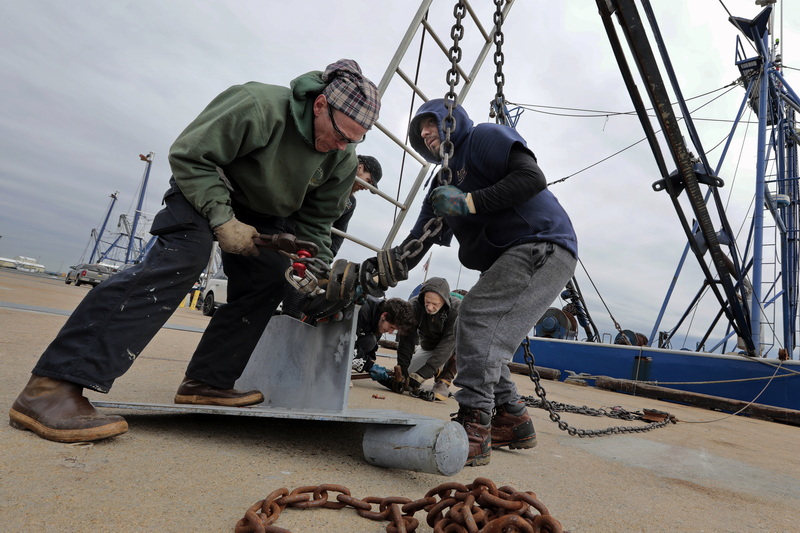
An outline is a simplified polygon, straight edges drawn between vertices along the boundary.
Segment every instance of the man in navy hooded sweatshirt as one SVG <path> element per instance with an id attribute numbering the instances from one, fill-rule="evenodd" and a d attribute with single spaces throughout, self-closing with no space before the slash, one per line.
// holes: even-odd
<path id="1" fill-rule="evenodd" d="M 408 260 L 408 268 L 416 266 L 432 244 L 448 246 L 453 235 L 459 243 L 459 259 L 464 266 L 481 272 L 479 280 L 464 298 L 460 308 L 456 345 L 458 374 L 454 384 L 461 389 L 454 395 L 460 407 L 454 419 L 465 427 L 469 440 L 468 466 L 488 464 L 492 447 L 531 448 L 537 444 L 533 424 L 511 378 L 507 364 L 532 327 L 556 298 L 573 274 L 577 261 L 577 241 L 570 219 L 555 197 L 546 187 L 546 180 L 525 140 L 511 127 L 483 122 L 475 127 L 463 107 L 454 105 L 455 126 L 450 137 L 455 149 L 448 166 L 452 171 L 452 183 L 441 184 L 438 177 L 425 198 L 416 224 L 401 246 L 423 235 L 425 223 L 434 218 L 443 217 L 443 230 L 436 236 L 426 239 L 422 250 Z M 443 99 L 434 99 L 422 105 L 410 123 L 409 134 L 412 147 L 430 163 L 442 164 L 441 148 L 445 138 L 443 125 L 449 111 Z"/>

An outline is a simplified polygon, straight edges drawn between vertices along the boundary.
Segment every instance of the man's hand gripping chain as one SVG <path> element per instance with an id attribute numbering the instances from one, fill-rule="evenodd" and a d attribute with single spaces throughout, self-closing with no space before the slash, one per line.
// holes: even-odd
<path id="1" fill-rule="evenodd" d="M 401 248 L 379 250 L 375 258 L 369 258 L 360 265 L 343 259 L 336 260 L 330 267 L 323 261 L 317 258 L 318 248 L 313 242 L 300 240 L 293 234 L 283 233 L 279 234 L 261 234 L 252 240 L 257 248 L 278 251 L 292 260 L 292 265 L 286 271 L 285 275 L 288 282 L 301 293 L 314 296 L 318 300 L 324 291 L 324 299 L 338 309 L 362 298 L 364 293 L 381 298 L 389 288 L 408 278 L 408 269 Z"/>

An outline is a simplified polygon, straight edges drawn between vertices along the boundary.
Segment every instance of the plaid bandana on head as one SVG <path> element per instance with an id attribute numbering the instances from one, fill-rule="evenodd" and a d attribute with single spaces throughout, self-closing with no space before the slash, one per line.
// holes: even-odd
<path id="1" fill-rule="evenodd" d="M 360 125 L 368 129 L 377 121 L 380 109 L 380 98 L 377 88 L 370 80 L 363 76 L 360 67 L 355 61 L 348 59 L 342 59 L 327 66 L 322 76 L 323 81 L 327 82 L 328 86 L 323 90 L 323 94 L 333 108 L 343 113 Z"/>

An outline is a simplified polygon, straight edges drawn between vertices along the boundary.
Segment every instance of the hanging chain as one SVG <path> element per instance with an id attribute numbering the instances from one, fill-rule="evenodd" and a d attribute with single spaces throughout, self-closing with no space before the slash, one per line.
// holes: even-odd
<path id="1" fill-rule="evenodd" d="M 496 46 L 496 50 L 493 57 L 496 68 L 496 72 L 494 78 L 497 89 L 494 101 L 492 105 L 492 114 L 496 119 L 496 123 L 504 125 L 508 125 L 508 118 L 506 114 L 506 108 L 504 94 L 504 87 L 505 77 L 503 72 L 504 58 L 504 54 L 502 50 L 502 46 L 504 42 L 504 35 L 502 29 L 504 19 L 502 6 L 505 0 L 494 0 L 496 7 L 496 11 L 494 15 L 494 42 Z"/>
<path id="2" fill-rule="evenodd" d="M 532 491 L 521 492 L 509 486 L 497 487 L 491 479 L 478 477 L 472 484 L 466 485 L 455 482 L 443 483 L 431 489 L 422 498 L 415 500 L 403 497 L 376 497 L 368 496 L 362 499 L 351 496 L 350 490 L 346 486 L 330 484 L 299 487 L 291 491 L 285 488 L 277 489 L 250 507 L 235 527 L 235 533 L 290 533 L 289 530 L 273 525 L 287 507 L 303 509 L 315 508 L 340 509 L 350 505 L 359 516 L 376 521 L 389 521 L 385 531 L 414 533 L 421 523 L 414 515 L 420 511 L 427 512 L 426 523 L 435 531 L 463 533 L 482 531 L 489 532 L 522 531 L 528 532 L 559 533 L 563 531 L 561 523 L 551 515 L 547 508 Z M 338 492 L 334 501 L 329 501 L 329 492 Z M 379 506 L 377 511 L 372 510 L 374 505 Z"/>
<path id="3" fill-rule="evenodd" d="M 656 410 L 647 410 L 643 413 L 626 411 L 622 409 L 609 413 L 604 410 L 591 410 L 585 406 L 580 408 L 563 404 L 558 404 L 547 400 L 545 391 L 540 382 L 540 377 L 534 366 L 534 359 L 530 349 L 530 340 L 527 336 L 523 342 L 525 361 L 528 365 L 530 378 L 534 385 L 536 394 L 542 401 L 525 399 L 526 405 L 543 408 L 549 412 L 550 419 L 557 424 L 559 428 L 572 436 L 587 437 L 593 437 L 614 434 L 644 432 L 665 426 L 669 423 L 677 423 L 674 415 Z M 589 430 L 574 428 L 561 419 L 557 412 L 558 410 L 598 416 L 602 415 L 627 420 L 642 420 L 651 422 L 644 426 L 618 426 L 595 430 Z"/>
<path id="4" fill-rule="evenodd" d="M 451 62 L 451 67 L 448 71 L 446 77 L 449 89 L 445 96 L 445 104 L 448 110 L 448 114 L 443 121 L 442 126 L 445 137 L 441 147 L 443 162 L 438 178 L 439 185 L 449 185 L 452 181 L 452 170 L 449 166 L 450 160 L 454 154 L 454 146 L 451 140 L 451 135 L 456 127 L 456 120 L 453 114 L 453 110 L 456 106 L 457 96 L 455 89 L 460 81 L 458 66 L 462 56 L 462 51 L 459 44 L 460 39 L 464 37 L 464 29 L 462 23 L 466 10 L 464 2 L 459 0 L 454 7 L 454 15 L 456 20 L 451 30 L 451 36 L 453 40 L 453 45 L 449 50 L 449 55 Z"/>
<path id="5" fill-rule="evenodd" d="M 425 240 L 438 234 L 443 227 L 443 221 L 442 217 L 437 217 L 429 220 L 425 225 L 423 229 L 423 235 L 418 239 L 413 239 L 406 243 L 401 254 L 397 257 L 402 260 L 415 257 L 424 250 L 424 244 Z"/>

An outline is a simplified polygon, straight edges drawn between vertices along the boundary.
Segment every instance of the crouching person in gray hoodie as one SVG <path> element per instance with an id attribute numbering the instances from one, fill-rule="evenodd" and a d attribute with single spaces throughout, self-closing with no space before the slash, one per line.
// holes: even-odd
<path id="1" fill-rule="evenodd" d="M 455 376 L 455 358 L 456 330 L 458 319 L 458 310 L 461 300 L 450 294 L 449 284 L 444 278 L 434 277 L 426 281 L 422 286 L 418 295 L 408 301 L 414 307 L 417 323 L 416 328 L 407 335 L 398 335 L 398 363 L 412 393 L 423 383 L 431 378 L 435 379 L 432 390 L 434 398 L 442 401 L 448 398 L 450 394 L 449 387 Z"/>

